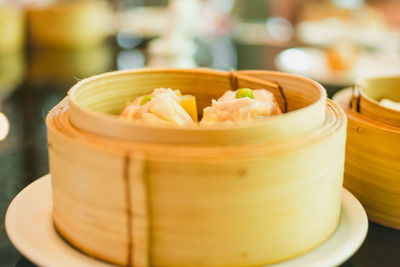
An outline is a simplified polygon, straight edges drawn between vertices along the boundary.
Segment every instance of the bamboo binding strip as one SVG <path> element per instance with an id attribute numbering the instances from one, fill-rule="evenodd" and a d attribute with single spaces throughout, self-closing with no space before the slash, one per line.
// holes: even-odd
<path id="1" fill-rule="evenodd" d="M 114 72 L 93 77 L 82 81 L 72 88 L 68 96 L 50 112 L 47 118 L 50 164 L 54 201 L 53 217 L 56 228 L 72 245 L 94 257 L 125 266 L 251 266 L 274 263 L 302 254 L 324 242 L 337 227 L 339 216 L 343 173 L 346 119 L 344 112 L 332 101 L 326 100 L 325 90 L 317 83 L 305 78 L 276 72 L 240 72 L 231 73 L 203 69 L 183 70 L 143 70 Z M 267 88 L 274 93 L 281 107 L 287 106 L 288 112 L 282 115 L 269 118 L 262 122 L 228 127 L 182 129 L 177 128 L 146 126 L 120 119 L 115 116 L 124 106 L 127 101 L 161 86 L 181 90 L 183 94 L 195 94 L 200 109 L 232 87 Z"/>
<path id="2" fill-rule="evenodd" d="M 334 98 L 344 109 L 348 118 L 347 141 L 345 171 L 344 185 L 358 198 L 365 208 L 370 220 L 389 227 L 400 229 L 400 112 L 380 105 L 378 101 L 383 98 L 389 98 L 400 103 L 400 77 L 384 77 L 362 80 L 353 90 L 348 89 L 338 93 Z"/>

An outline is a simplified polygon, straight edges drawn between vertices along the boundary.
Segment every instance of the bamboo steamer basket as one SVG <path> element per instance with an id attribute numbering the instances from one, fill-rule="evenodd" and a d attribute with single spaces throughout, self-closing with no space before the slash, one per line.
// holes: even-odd
<path id="1" fill-rule="evenodd" d="M 378 101 L 384 98 L 389 98 L 395 101 L 400 101 L 400 77 L 381 77 L 362 80 L 354 89 L 346 89 L 336 94 L 334 98 L 344 109 L 348 118 L 347 141 L 344 185 L 358 198 L 365 208 L 370 220 L 389 227 L 400 229 L 400 112 L 380 105 Z"/>
<path id="2" fill-rule="evenodd" d="M 64 238 L 77 248 L 92 256 L 117 264 L 128 266 L 253 266 L 274 263 L 297 256 L 314 248 L 326 240 L 335 230 L 339 220 L 344 158 L 346 116 L 339 106 L 327 99 L 322 85 L 308 79 L 288 74 L 264 71 L 226 72 L 203 69 L 182 70 L 172 69 L 147 69 L 107 73 L 80 81 L 71 89 L 67 97 L 50 112 L 47 118 L 50 164 L 54 202 L 53 218 L 55 226 Z M 269 89 L 275 96 L 285 114 L 269 118 L 262 122 L 212 128 L 182 128 L 146 126 L 116 117 L 127 101 L 161 86 L 180 89 L 182 93 L 195 95 L 200 110 L 227 90 L 244 87 Z"/>
<path id="3" fill-rule="evenodd" d="M 25 20 L 24 15 L 21 11 L 14 7 L 10 5 L 4 5 L 0 4 L 0 56 L 5 56 L 1 53 L 15 53 L 21 50 L 23 46 L 25 38 L 24 39 L 25 29 Z"/>
<path id="4" fill-rule="evenodd" d="M 28 27 L 30 39 L 33 45 L 38 47 L 66 49 L 76 49 L 89 48 L 100 45 L 110 32 L 110 11 L 105 1 L 91 0 L 85 0 L 81 1 L 64 1 L 56 2 L 43 6 L 34 6 L 28 9 Z"/>

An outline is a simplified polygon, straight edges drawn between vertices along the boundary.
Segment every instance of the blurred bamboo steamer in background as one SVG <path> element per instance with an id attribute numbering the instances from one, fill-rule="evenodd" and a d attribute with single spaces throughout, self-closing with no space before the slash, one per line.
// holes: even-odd
<path id="1" fill-rule="evenodd" d="M 365 79 L 355 86 L 354 90 L 346 89 L 336 94 L 334 98 L 345 110 L 349 121 L 348 126 L 344 185 L 358 198 L 365 208 L 370 220 L 389 227 L 400 229 L 400 111 L 382 106 L 378 101 L 385 98 L 400 102 L 400 76 L 396 77 L 384 77 Z"/>
<path id="2" fill-rule="evenodd" d="M 14 53 L 19 51 L 22 49 L 25 39 L 25 18 L 23 12 L 19 10 L 11 5 L 3 4 L 0 3 L 0 56 L 4 53 Z"/>
<path id="3" fill-rule="evenodd" d="M 34 46 L 67 49 L 72 48 L 76 49 L 93 47 L 100 44 L 107 36 L 111 31 L 110 27 L 111 17 L 110 9 L 105 1 L 87 0 L 81 1 L 57 1 L 44 6 L 31 6 L 28 10 L 28 29 L 30 39 Z"/>
<path id="4" fill-rule="evenodd" d="M 288 74 L 263 71 L 226 72 L 203 69 L 182 70 L 170 69 L 149 69 L 106 73 L 80 81 L 70 90 L 69 95 L 50 112 L 47 118 L 50 165 L 53 193 L 53 218 L 56 227 L 63 237 L 80 250 L 99 259 L 126 266 L 251 266 L 274 263 L 300 255 L 314 248 L 329 238 L 336 228 L 339 220 L 343 173 L 346 126 L 346 116 L 339 106 L 327 99 L 324 88 L 312 80 Z M 268 89 L 273 93 L 285 114 L 270 117 L 261 122 L 211 128 L 180 128 L 161 126 L 149 126 L 116 117 L 127 102 L 160 86 L 181 90 L 183 94 L 195 95 L 200 110 L 228 90 L 244 87 Z"/>

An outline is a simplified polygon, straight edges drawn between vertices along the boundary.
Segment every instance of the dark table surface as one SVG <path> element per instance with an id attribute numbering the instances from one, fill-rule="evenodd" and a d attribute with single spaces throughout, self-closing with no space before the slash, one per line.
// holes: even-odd
<path id="1" fill-rule="evenodd" d="M 0 142 L 0 266 L 35 266 L 18 252 L 9 241 L 4 228 L 4 220 L 6 209 L 13 198 L 26 186 L 33 181 L 49 172 L 46 141 L 46 129 L 44 121 L 47 112 L 65 96 L 69 88 L 78 80 L 94 74 L 113 70 L 140 67 L 145 63 L 147 58 L 145 53 L 146 41 L 135 40 L 131 42 L 138 46 L 125 50 L 119 47 L 114 38 L 110 38 L 107 43 L 99 47 L 85 51 L 56 51 L 27 49 L 24 53 L 13 55 L 0 55 L 0 112 L 4 113 L 9 120 L 10 131 L 6 139 Z M 220 37 L 205 44 L 200 44 L 200 48 L 196 58 L 200 66 L 204 66 L 223 69 L 274 69 L 274 57 L 285 48 L 263 45 L 250 45 L 236 42 L 226 37 Z M 400 231 L 392 229 L 370 222 L 368 234 L 366 240 L 357 253 L 342 266 L 400 266 Z M 12 72 L 14 86 L 5 86 L 1 79 L 5 79 L 6 72 Z M 330 96 L 340 88 L 326 87 Z"/>

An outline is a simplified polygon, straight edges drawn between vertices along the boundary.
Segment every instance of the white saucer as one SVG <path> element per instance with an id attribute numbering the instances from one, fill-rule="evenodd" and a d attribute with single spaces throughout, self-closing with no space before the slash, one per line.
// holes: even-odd
<path id="1" fill-rule="evenodd" d="M 305 76 L 324 84 L 343 87 L 353 85 L 360 79 L 366 77 L 396 75 L 400 75 L 400 60 L 399 56 L 393 56 L 360 52 L 356 62 L 352 69 L 345 71 L 336 71 L 329 68 L 324 50 L 318 48 L 306 47 L 300 47 L 287 49 L 278 54 L 275 60 L 275 64 L 278 70 L 299 75 Z"/>
<path id="2" fill-rule="evenodd" d="M 396 31 L 389 28 L 385 24 L 378 21 L 367 23 L 363 21 L 347 20 L 338 18 L 330 17 L 320 20 L 306 20 L 301 22 L 296 25 L 296 38 L 302 43 L 310 46 L 327 47 L 339 40 L 345 40 L 363 47 L 377 49 L 386 50 L 390 48 L 396 49 L 398 41 L 398 35 Z"/>
<path id="3" fill-rule="evenodd" d="M 5 224 L 7 233 L 11 241 L 14 245 L 23 255 L 34 263 L 40 266 L 51 266 L 55 267 L 66 266 L 114 266 L 114 265 L 103 262 L 88 256 L 80 252 L 69 245 L 62 239 L 54 229 L 51 216 L 52 210 L 52 200 L 51 179 L 50 174 L 38 179 L 23 190 L 17 195 L 11 203 L 7 211 Z M 366 214 L 363 208 L 357 199 L 345 189 L 343 189 L 342 200 L 342 209 L 340 222 L 336 231 L 328 240 L 318 247 L 308 253 L 284 262 L 272 265 L 273 267 L 312 266 L 335 266 L 341 264 L 350 257 L 360 246 L 365 238 L 368 227 L 368 222 Z"/>

